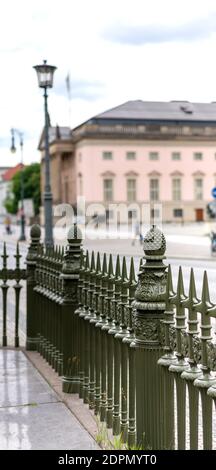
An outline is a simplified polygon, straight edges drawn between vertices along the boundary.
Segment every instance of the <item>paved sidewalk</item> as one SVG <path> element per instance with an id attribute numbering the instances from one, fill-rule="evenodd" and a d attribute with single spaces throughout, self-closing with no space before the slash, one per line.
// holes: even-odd
<path id="1" fill-rule="evenodd" d="M 22 351 L 18 351 L 6 349 L 0 349 L 0 450 L 24 450 L 28 449 L 33 450 L 61 449 L 78 450 L 98 449 L 97 445 L 93 439 L 69 410 L 61 400 L 59 396 L 55 393 L 23 353 Z"/>

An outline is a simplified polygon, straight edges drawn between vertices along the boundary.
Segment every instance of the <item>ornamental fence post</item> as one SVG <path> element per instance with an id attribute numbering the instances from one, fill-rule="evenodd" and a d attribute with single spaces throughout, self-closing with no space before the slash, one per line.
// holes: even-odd
<path id="1" fill-rule="evenodd" d="M 63 384 L 63 392 L 68 393 L 79 393 L 79 346 L 78 327 L 79 317 L 74 313 L 78 306 L 79 302 L 78 293 L 78 284 L 81 265 L 81 249 L 82 235 L 76 224 L 73 224 L 70 229 L 67 237 L 68 241 L 68 245 L 65 252 L 63 261 L 62 272 L 60 276 L 63 284 L 62 289 L 62 300 L 61 304 L 62 308 L 62 343 L 63 365 L 63 376 L 62 380 Z"/>
<path id="2" fill-rule="evenodd" d="M 131 346 L 135 351 L 136 408 L 137 438 L 137 445 L 141 445 L 144 449 L 148 448 L 155 449 L 162 449 L 164 440 L 163 435 L 163 422 L 164 418 L 163 401 L 163 376 L 161 367 L 156 363 L 163 353 L 161 333 L 161 322 L 164 318 L 167 279 L 166 266 L 163 262 L 166 245 L 165 238 L 163 234 L 154 224 L 145 237 L 144 242 L 145 263 L 142 263 L 138 277 L 138 284 L 135 294 L 135 300 L 133 304 L 134 310 L 134 318 L 133 318 L 135 338 Z"/>
<path id="3" fill-rule="evenodd" d="M 37 350 L 38 336 L 38 315 L 37 306 L 35 302 L 35 296 L 34 289 L 36 285 L 35 272 L 37 263 L 38 249 L 40 244 L 41 230 L 39 225 L 36 224 L 31 227 L 30 236 L 31 240 L 26 259 L 27 273 L 27 281 L 26 304 L 26 350 Z"/>

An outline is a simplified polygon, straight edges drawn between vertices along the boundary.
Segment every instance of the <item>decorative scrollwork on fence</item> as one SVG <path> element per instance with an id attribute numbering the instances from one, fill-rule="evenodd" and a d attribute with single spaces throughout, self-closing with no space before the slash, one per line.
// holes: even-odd
<path id="1" fill-rule="evenodd" d="M 158 341 L 159 337 L 160 327 L 160 323 L 158 319 L 153 320 L 147 319 L 142 319 L 136 316 L 135 321 L 135 331 L 136 337 L 140 340 L 153 342 Z"/>
<path id="2" fill-rule="evenodd" d="M 188 339 L 188 333 L 184 330 L 182 330 L 181 333 L 181 341 L 182 351 L 182 355 L 185 357 L 187 357 L 188 353 L 189 342 Z"/>
<path id="3" fill-rule="evenodd" d="M 209 368 L 213 371 L 216 371 L 216 344 L 211 341 L 207 341 L 206 346 L 207 347 L 208 363 Z"/>
<path id="4" fill-rule="evenodd" d="M 175 351 L 176 349 L 176 331 L 175 327 L 171 326 L 169 328 L 170 343 L 170 347 L 172 351 Z"/>
<path id="5" fill-rule="evenodd" d="M 161 321 L 160 324 L 160 342 L 163 347 L 165 346 L 165 325 L 163 321 Z"/>
<path id="6" fill-rule="evenodd" d="M 195 336 L 193 338 L 193 346 L 194 360 L 197 362 L 195 363 L 200 363 L 201 359 L 201 341 L 199 337 Z"/>

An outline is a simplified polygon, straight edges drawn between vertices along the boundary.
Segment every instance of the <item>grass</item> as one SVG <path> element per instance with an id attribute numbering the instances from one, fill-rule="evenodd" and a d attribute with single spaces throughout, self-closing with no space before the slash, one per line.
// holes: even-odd
<path id="1" fill-rule="evenodd" d="M 99 446 L 100 446 L 104 449 L 111 450 L 144 450 L 142 446 L 136 446 L 138 445 L 130 446 L 126 443 L 122 441 L 122 435 L 114 436 L 109 431 L 106 426 L 105 422 L 100 422 L 99 417 L 95 417 L 96 422 L 98 430 L 97 434 L 95 439 Z"/>

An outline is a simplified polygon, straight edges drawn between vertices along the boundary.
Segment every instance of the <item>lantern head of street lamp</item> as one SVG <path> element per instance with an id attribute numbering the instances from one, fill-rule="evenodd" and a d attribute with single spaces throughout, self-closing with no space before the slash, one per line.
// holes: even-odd
<path id="1" fill-rule="evenodd" d="M 53 79 L 54 73 L 57 67 L 49 65 L 48 65 L 46 60 L 43 61 L 45 62 L 41 65 L 37 65 L 33 67 L 36 71 L 38 79 L 38 83 L 39 87 L 44 88 L 52 88 L 53 84 Z"/>
<path id="2" fill-rule="evenodd" d="M 16 151 L 15 143 L 14 134 L 14 129 L 11 129 L 11 149 L 10 147 L 11 153 L 15 153 Z"/>

